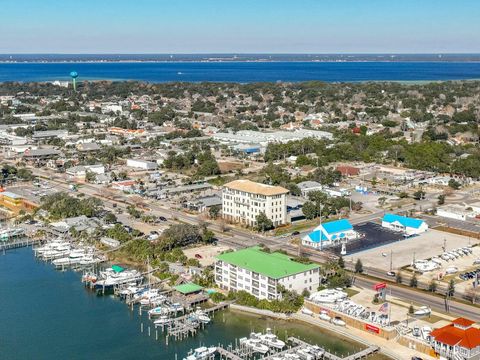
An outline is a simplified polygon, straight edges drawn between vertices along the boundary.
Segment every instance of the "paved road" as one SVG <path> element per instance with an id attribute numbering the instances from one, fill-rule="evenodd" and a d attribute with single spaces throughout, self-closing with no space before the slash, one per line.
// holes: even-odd
<path id="1" fill-rule="evenodd" d="M 427 305 L 434 310 L 442 313 L 446 313 L 445 306 L 445 300 L 442 298 L 422 292 L 389 284 L 388 285 L 387 297 L 390 292 L 392 296 L 408 301 L 411 301 L 421 305 Z M 449 313 L 453 316 L 459 316 L 466 317 L 474 321 L 480 322 L 480 309 L 472 306 L 454 301 L 449 301 Z M 374 284 L 378 283 L 378 280 L 374 280 L 364 277 L 356 277 L 355 281 L 355 285 L 360 287 L 372 289 Z"/>

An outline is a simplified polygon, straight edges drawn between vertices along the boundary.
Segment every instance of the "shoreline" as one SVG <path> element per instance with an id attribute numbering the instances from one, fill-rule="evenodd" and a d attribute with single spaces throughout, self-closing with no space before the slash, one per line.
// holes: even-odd
<path id="1" fill-rule="evenodd" d="M 361 337 L 346 330 L 348 328 L 343 328 L 343 329 L 325 322 L 321 322 L 313 317 L 297 313 L 290 315 L 279 313 L 275 313 L 271 311 L 253 308 L 248 306 L 244 306 L 235 304 L 230 304 L 230 310 L 269 317 L 276 320 L 295 321 L 305 323 L 335 334 L 342 338 L 344 338 L 357 343 L 363 346 L 367 347 L 376 345 L 380 347 L 379 353 L 393 360 L 403 360 L 400 356 L 385 349 L 385 347 L 369 341 Z"/>

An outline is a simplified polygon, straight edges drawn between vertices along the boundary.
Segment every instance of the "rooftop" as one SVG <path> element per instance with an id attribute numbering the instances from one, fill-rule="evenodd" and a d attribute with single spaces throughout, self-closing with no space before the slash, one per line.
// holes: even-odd
<path id="1" fill-rule="evenodd" d="M 474 323 L 467 319 L 460 318 L 455 320 L 450 324 L 432 331 L 431 336 L 438 342 L 452 346 L 458 345 L 458 346 L 470 349 L 473 349 L 480 346 L 480 330 L 470 326 Z M 459 325 L 465 328 L 458 327 L 454 325 Z"/>
<path id="2" fill-rule="evenodd" d="M 6 191 L 5 191 L 0 194 L 6 197 L 8 197 L 12 199 L 20 199 L 24 198 L 22 196 L 12 192 Z"/>
<path id="3" fill-rule="evenodd" d="M 182 284 L 174 287 L 175 290 L 185 295 L 198 292 L 204 289 L 203 288 L 203 287 L 199 285 L 192 283 L 185 283 L 187 284 Z"/>
<path id="4" fill-rule="evenodd" d="M 398 222 L 405 227 L 415 228 L 419 228 L 423 223 L 423 220 L 419 219 L 411 218 L 398 215 L 394 214 L 386 213 L 388 214 L 385 214 L 382 221 L 384 221 L 389 223 Z"/>
<path id="5" fill-rule="evenodd" d="M 315 264 L 304 264 L 293 260 L 286 255 L 277 252 L 273 253 L 269 253 L 262 251 L 260 247 L 256 246 L 232 252 L 225 253 L 217 256 L 217 259 L 225 262 L 272 278 L 277 279 L 319 268 L 319 266 Z"/>
<path id="6" fill-rule="evenodd" d="M 259 194 L 269 196 L 276 195 L 285 194 L 289 192 L 288 190 L 282 187 L 269 185 L 253 182 L 249 180 L 235 180 L 223 185 L 227 188 L 235 190 L 243 191 L 248 193 Z"/>

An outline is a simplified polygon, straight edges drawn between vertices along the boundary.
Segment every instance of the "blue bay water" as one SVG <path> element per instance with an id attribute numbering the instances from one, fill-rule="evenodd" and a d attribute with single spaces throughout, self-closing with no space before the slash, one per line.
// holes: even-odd
<path id="1" fill-rule="evenodd" d="M 112 62 L 108 63 L 0 63 L 0 82 L 11 81 L 47 81 L 69 79 L 69 73 L 76 70 L 79 74 L 79 80 L 85 79 L 96 80 L 138 80 L 152 82 L 171 82 L 175 81 L 196 82 L 208 81 L 213 82 L 238 82 L 242 83 L 283 81 L 294 82 L 316 80 L 330 82 L 383 81 L 431 81 L 480 79 L 480 62 L 162 62 Z"/>
<path id="2" fill-rule="evenodd" d="M 342 355 L 360 349 L 359 345 L 304 324 L 273 320 L 231 311 L 218 312 L 210 324 L 195 336 L 179 342 L 171 341 L 167 347 L 161 331 L 157 342 L 152 328 L 151 338 L 147 334 L 147 326 L 151 324 L 145 315 L 139 317 L 138 310 L 130 311 L 126 304 L 112 296 L 99 296 L 84 288 L 80 281 L 80 274 L 70 271 L 60 272 L 55 270 L 52 265 L 35 259 L 31 249 L 24 248 L 9 252 L 5 255 L 0 255 L 0 360 L 30 359 L 41 360 L 65 359 L 74 360 L 114 359 L 119 360 L 140 359 L 144 360 L 153 359 L 164 360 L 177 358 L 181 360 L 190 349 L 205 345 L 230 344 L 240 337 L 247 336 L 252 331 L 264 331 L 266 327 L 272 327 L 281 337 L 293 335 L 316 343 Z M 141 333 L 140 329 L 142 321 L 145 325 L 145 332 Z M 375 359 L 385 359 L 382 355 Z"/>

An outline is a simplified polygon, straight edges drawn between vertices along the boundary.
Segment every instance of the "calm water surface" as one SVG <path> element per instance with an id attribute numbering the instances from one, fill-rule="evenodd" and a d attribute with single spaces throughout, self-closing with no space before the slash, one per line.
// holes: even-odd
<path id="1" fill-rule="evenodd" d="M 69 79 L 69 74 L 73 69 L 79 73 L 79 81 L 84 79 L 139 80 L 153 82 L 170 82 L 174 81 L 197 82 L 207 81 L 218 82 L 264 82 L 287 81 L 292 82 L 316 80 L 331 82 L 373 81 L 426 81 L 449 80 L 480 79 L 480 62 L 262 62 L 170 62 L 164 63 L 127 62 L 123 63 L 0 63 L 0 82 L 11 81 L 47 81 L 63 79 Z"/>
<path id="2" fill-rule="evenodd" d="M 31 249 L 23 248 L 0 256 L 0 360 L 21 359 L 113 359 L 117 360 L 130 359 L 171 359 L 182 359 L 190 349 L 203 345 L 229 344 L 253 330 L 264 331 L 266 327 L 272 327 L 281 337 L 293 335 L 318 344 L 340 354 L 344 354 L 358 350 L 361 346 L 352 342 L 304 324 L 272 320 L 238 312 L 226 311 L 217 313 L 212 323 L 194 337 L 179 342 L 171 341 L 167 347 L 163 336 L 159 330 L 159 340 L 155 341 L 154 330 L 150 338 L 147 334 L 146 328 L 150 323 L 146 317 L 140 317 L 137 311 L 131 312 L 125 304 L 112 296 L 98 296 L 84 288 L 80 281 L 80 274 L 71 271 L 61 272 L 57 271 L 49 264 L 36 260 Z M 145 325 L 145 332 L 141 333 L 140 328 L 142 321 Z M 376 359 L 386 359 L 379 355 Z"/>

